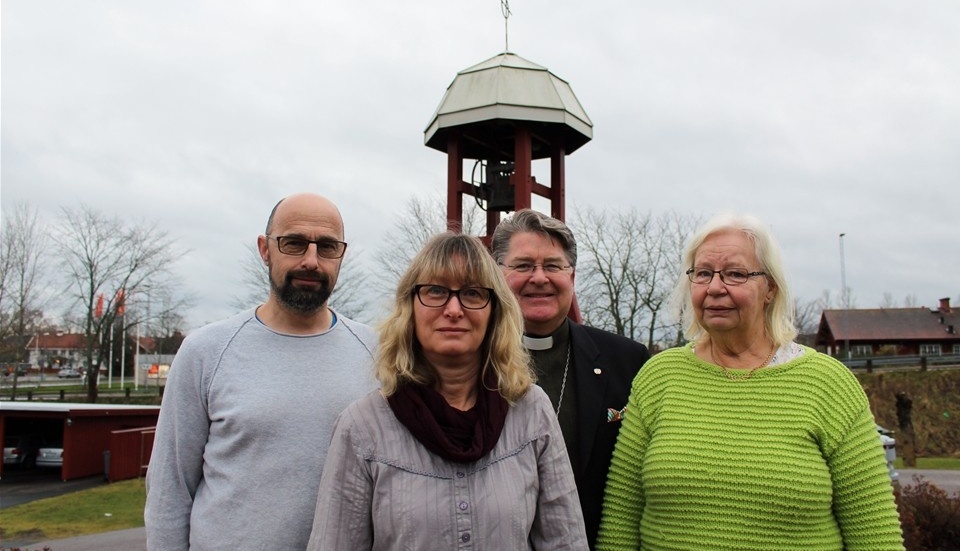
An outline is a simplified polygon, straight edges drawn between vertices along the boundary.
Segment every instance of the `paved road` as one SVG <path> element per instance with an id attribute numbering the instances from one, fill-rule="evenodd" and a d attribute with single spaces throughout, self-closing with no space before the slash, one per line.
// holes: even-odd
<path id="1" fill-rule="evenodd" d="M 64 539 L 38 542 L 28 541 L 3 541 L 0 546 L 25 548 L 29 546 L 29 551 L 42 550 L 47 546 L 52 551 L 101 551 L 105 550 L 146 551 L 146 541 L 144 527 L 123 530 Z"/>
<path id="2" fill-rule="evenodd" d="M 129 551 L 146 551 L 145 533 L 143 528 L 135 528 L 126 530 L 116 531 L 51 541 L 0 541 L 0 547 L 28 546 L 32 549 L 42 549 L 46 546 L 53 551 L 100 551 L 104 549 L 113 549 Z M 921 477 L 950 494 L 960 495 L 960 471 L 949 471 L 900 469 L 900 484 L 908 486 L 915 483 Z M 8 494 L 7 490 L 17 485 L 8 482 L 6 476 L 0 486 L 4 486 L 2 506 L 7 507 Z M 84 479 L 89 484 L 96 485 L 94 480 Z M 102 479 L 98 484 L 103 484 Z"/>
<path id="3" fill-rule="evenodd" d="M 899 480 L 902 486 L 907 486 L 915 483 L 918 477 L 920 477 L 948 493 L 952 495 L 960 495 L 960 470 L 935 470 L 913 469 L 899 469 L 900 476 Z"/>

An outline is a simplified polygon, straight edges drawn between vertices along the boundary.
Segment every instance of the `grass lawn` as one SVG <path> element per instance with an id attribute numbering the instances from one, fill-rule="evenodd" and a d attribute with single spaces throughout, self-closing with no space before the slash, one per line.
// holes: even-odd
<path id="1" fill-rule="evenodd" d="M 145 501 L 145 484 L 143 479 L 118 482 L 100 487 L 36 501 L 4 509 L 0 513 L 0 539 L 32 539 L 42 540 L 57 539 L 144 526 L 143 513 Z"/>

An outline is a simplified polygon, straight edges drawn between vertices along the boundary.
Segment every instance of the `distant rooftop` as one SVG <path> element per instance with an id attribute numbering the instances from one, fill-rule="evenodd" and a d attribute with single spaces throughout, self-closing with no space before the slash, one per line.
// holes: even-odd
<path id="1" fill-rule="evenodd" d="M 960 312 L 949 307 L 949 299 L 942 299 L 940 308 L 934 309 L 924 307 L 906 308 L 831 310 L 824 310 L 821 319 L 820 334 L 823 339 L 832 334 L 833 339 L 864 340 L 955 340 L 960 343 L 960 335 L 956 332 L 960 326 Z"/>
<path id="2" fill-rule="evenodd" d="M 70 333 L 58 332 L 56 333 L 42 333 L 32 336 L 25 348 L 32 349 L 39 348 L 44 350 L 51 349 L 74 349 L 81 350 L 86 348 L 86 340 L 85 335 L 77 333 Z"/>

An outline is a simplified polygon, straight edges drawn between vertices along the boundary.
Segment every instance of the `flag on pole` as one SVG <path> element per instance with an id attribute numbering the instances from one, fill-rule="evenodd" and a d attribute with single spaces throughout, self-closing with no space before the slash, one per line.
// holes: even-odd
<path id="1" fill-rule="evenodd" d="M 120 289 L 117 293 L 116 298 L 116 311 L 118 316 L 123 316 L 125 312 L 125 293 L 124 289 Z"/>

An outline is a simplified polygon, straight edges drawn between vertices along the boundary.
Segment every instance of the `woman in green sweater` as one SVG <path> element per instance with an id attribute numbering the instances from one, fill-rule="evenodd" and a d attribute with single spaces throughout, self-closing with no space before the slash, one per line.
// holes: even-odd
<path id="1" fill-rule="evenodd" d="M 766 226 L 751 216 L 726 214 L 713 218 L 692 237 L 683 255 L 685 274 L 675 289 L 675 304 L 690 344 L 654 355 L 636 377 L 609 471 L 597 550 L 861 550 L 882 551 L 903 549 L 900 525 L 879 436 L 864 391 L 847 368 L 830 357 L 794 343 L 793 299 L 787 289 L 779 249 Z"/>

